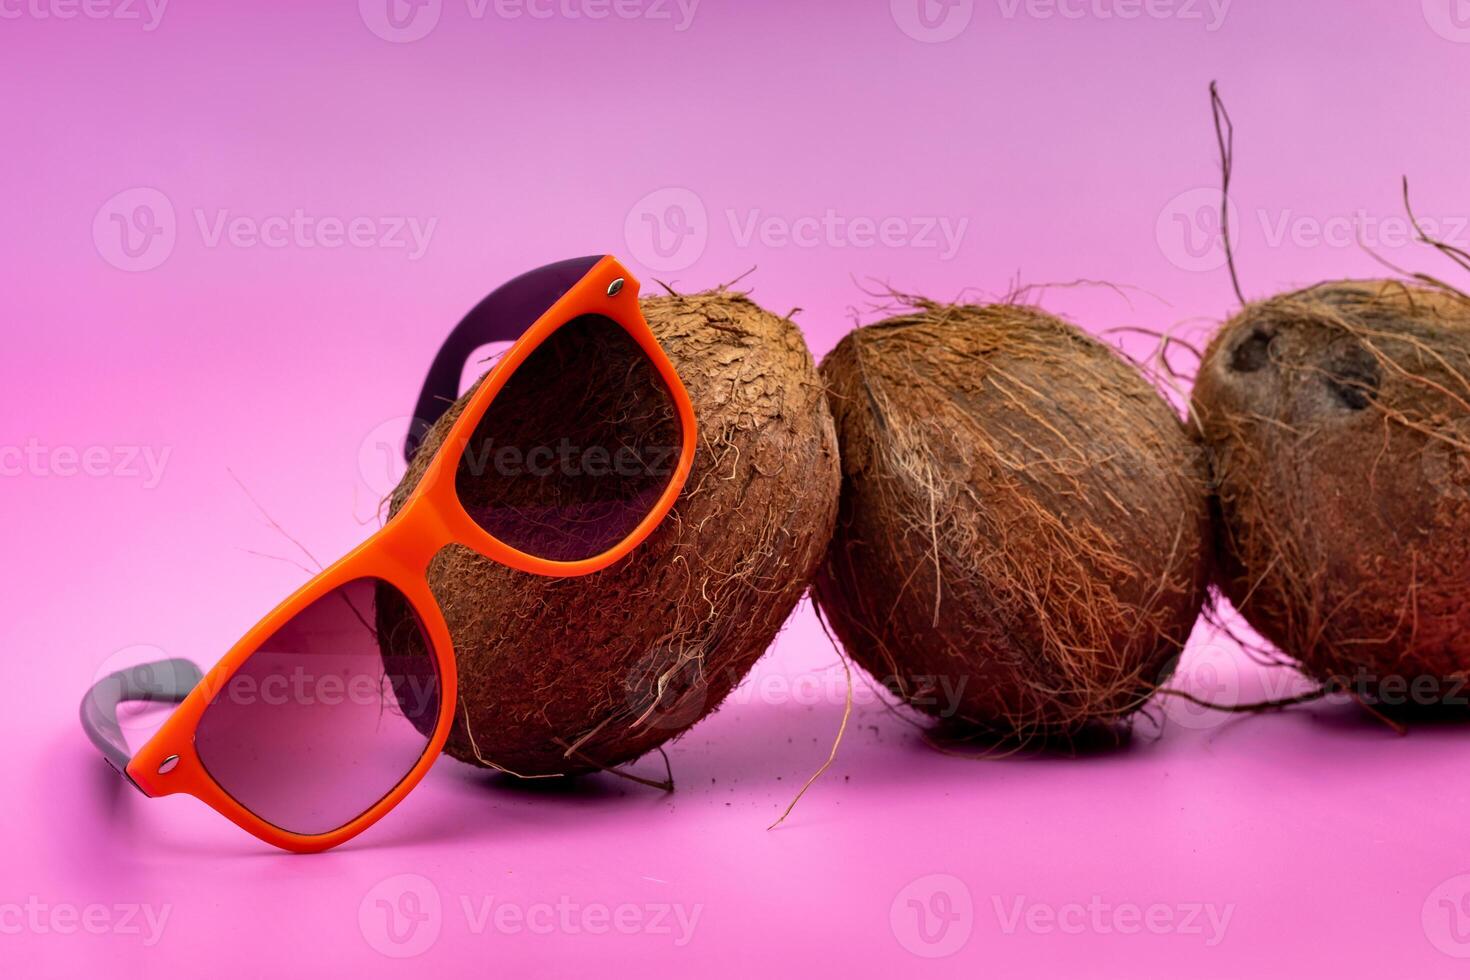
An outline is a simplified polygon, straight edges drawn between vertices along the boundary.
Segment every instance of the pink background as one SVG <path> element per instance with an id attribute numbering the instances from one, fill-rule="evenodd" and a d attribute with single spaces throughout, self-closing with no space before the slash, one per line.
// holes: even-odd
<path id="1" fill-rule="evenodd" d="M 838 659 L 804 608 L 735 699 L 670 749 L 679 791 L 667 797 L 610 779 L 527 789 L 443 761 L 400 809 L 349 847 L 308 859 L 273 852 L 186 797 L 144 802 L 110 775 L 77 729 L 75 704 L 99 671 L 163 652 L 209 662 L 306 574 L 236 481 L 323 560 L 364 537 L 392 477 L 384 457 L 442 335 L 488 288 L 540 262 L 603 249 L 690 290 L 739 276 L 766 307 L 797 315 L 818 355 L 853 325 L 875 281 L 944 298 L 1087 278 L 1136 287 L 1051 289 L 1041 301 L 1094 331 L 1125 324 L 1200 334 L 1233 307 L 1208 210 L 1218 176 L 1205 85 L 1219 78 L 1239 128 L 1236 189 L 1242 277 L 1248 294 L 1378 269 L 1351 231 L 1400 264 L 1445 271 L 1403 239 L 1397 180 L 1412 175 L 1418 211 L 1466 245 L 1465 119 L 1470 81 L 1470 7 L 1461 0 L 1377 4 L 1102 0 L 933 2 L 921 22 L 916 1 L 702 0 L 687 23 L 673 2 L 582 0 L 500 4 L 430 3 L 395 34 L 381 0 L 234 4 L 173 0 L 153 27 L 146 6 L 70 8 L 65 0 L 0 2 L 0 99 L 4 356 L 0 389 L 7 709 L 0 713 L 0 973 L 378 976 L 409 967 L 427 975 L 790 974 L 1451 976 L 1470 952 L 1464 733 L 1430 728 L 1400 739 L 1339 705 L 1244 721 L 1172 706 L 1126 750 L 1087 758 L 978 762 L 937 755 L 865 688 L 838 762 L 781 831 L 764 829 L 825 754 L 843 709 Z M 1293 687 L 1198 634 L 1182 675 L 1200 693 L 1248 699 Z M 254 224 L 299 210 L 312 218 L 367 219 L 360 247 L 289 235 L 280 247 L 210 236 L 220 213 Z M 111 215 L 131 216 L 152 202 L 159 235 L 130 271 Z M 374 237 L 396 217 L 433 227 L 422 255 Z M 965 230 L 952 254 L 921 232 L 939 219 Z M 167 460 L 156 481 L 131 453 Z M 586 929 L 621 914 L 629 934 Z M 889 218 L 882 243 L 862 233 Z"/>

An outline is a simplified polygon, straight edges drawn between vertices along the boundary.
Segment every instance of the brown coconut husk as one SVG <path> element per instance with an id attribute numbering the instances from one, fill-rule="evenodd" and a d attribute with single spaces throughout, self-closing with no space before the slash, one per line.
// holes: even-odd
<path id="1" fill-rule="evenodd" d="M 1120 721 L 1142 706 L 1170 674 L 1200 609 L 1208 577 L 1209 518 L 1204 459 L 1173 410 L 1132 364 L 1077 328 L 1039 309 L 1017 305 L 955 306 L 921 303 L 915 311 L 850 333 L 823 362 L 842 450 L 843 485 L 837 530 L 816 586 L 817 601 L 852 658 L 901 699 L 946 723 L 946 733 L 975 733 L 1009 742 L 1070 740 Z"/>
<path id="2" fill-rule="evenodd" d="M 1314 679 L 1391 713 L 1464 709 L 1470 698 L 1465 682 L 1470 665 L 1470 297 L 1423 277 L 1415 282 L 1387 280 L 1329 282 L 1248 305 L 1211 340 L 1197 374 L 1191 413 L 1213 462 L 1221 589 L 1259 633 Z"/>
<path id="3" fill-rule="evenodd" d="M 764 652 L 806 589 L 827 544 L 835 517 L 839 473 L 833 424 L 811 354 L 795 324 L 758 306 L 741 293 L 721 291 L 643 298 L 642 312 L 687 387 L 698 418 L 698 452 L 692 473 L 672 512 L 637 550 L 607 570 L 580 578 L 549 578 L 518 572 L 456 545 L 438 554 L 430 567 L 429 583 L 445 614 L 455 645 L 461 710 L 445 749 L 461 761 L 531 777 L 610 769 L 639 757 L 683 732 L 719 705 Z M 401 506 L 466 401 L 461 397 L 431 430 L 391 501 L 393 513 Z M 408 611 L 380 601 L 380 637 L 415 636 L 416 630 L 400 628 Z"/>

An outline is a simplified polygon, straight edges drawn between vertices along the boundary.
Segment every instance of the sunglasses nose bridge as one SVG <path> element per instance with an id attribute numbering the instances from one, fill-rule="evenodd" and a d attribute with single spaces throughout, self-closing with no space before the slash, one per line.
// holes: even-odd
<path id="1" fill-rule="evenodd" d="M 419 575 L 426 572 L 432 559 L 444 546 L 453 542 L 455 538 L 444 513 L 432 497 L 423 496 L 412 499 L 396 517 L 385 526 L 379 535 L 377 546 L 382 554 L 409 573 Z"/>

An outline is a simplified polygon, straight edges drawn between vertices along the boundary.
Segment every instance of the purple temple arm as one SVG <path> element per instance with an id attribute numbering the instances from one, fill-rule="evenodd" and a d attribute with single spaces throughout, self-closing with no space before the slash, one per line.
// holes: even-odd
<path id="1" fill-rule="evenodd" d="M 506 283 L 479 302 L 455 327 L 433 360 L 417 402 L 405 445 L 405 459 L 411 460 L 428 430 L 443 414 L 459 394 L 460 378 L 468 358 L 478 348 L 488 343 L 516 340 L 552 305 L 588 273 L 604 256 L 596 255 L 565 260 L 538 268 Z"/>

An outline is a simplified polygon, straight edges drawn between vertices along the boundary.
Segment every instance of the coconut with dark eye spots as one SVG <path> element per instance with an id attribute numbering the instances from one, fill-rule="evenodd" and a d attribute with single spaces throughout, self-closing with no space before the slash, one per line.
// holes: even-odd
<path id="1" fill-rule="evenodd" d="M 1249 305 L 1223 327 L 1206 350 L 1192 397 L 1192 417 L 1213 465 L 1219 585 L 1254 628 L 1316 679 L 1341 687 L 1385 709 L 1458 709 L 1470 703 L 1465 681 L 1470 665 L 1470 298 L 1447 287 L 1392 281 L 1330 282 Z"/>

